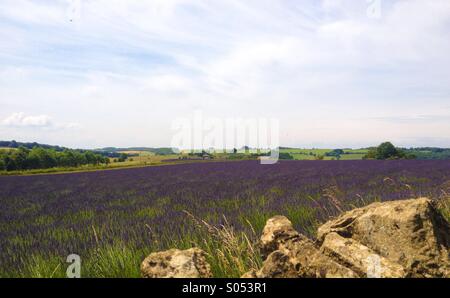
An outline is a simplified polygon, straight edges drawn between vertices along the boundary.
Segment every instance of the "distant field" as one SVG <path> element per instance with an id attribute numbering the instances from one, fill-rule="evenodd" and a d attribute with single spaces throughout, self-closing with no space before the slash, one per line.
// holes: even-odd
<path id="1" fill-rule="evenodd" d="M 355 154 L 344 154 L 340 156 L 340 160 L 360 160 L 364 157 L 366 153 L 362 153 L 362 154 L 357 153 Z"/>
<path id="2" fill-rule="evenodd" d="M 122 162 L 115 162 L 116 158 L 110 158 L 111 165 L 120 166 L 132 166 L 139 165 L 154 164 L 158 164 L 164 162 L 164 160 L 169 160 L 178 159 L 179 155 L 174 154 L 170 155 L 155 155 L 154 153 L 146 151 L 122 151 L 119 153 L 134 154 L 138 154 L 138 156 L 132 156 L 128 157 L 126 161 Z"/>
<path id="3" fill-rule="evenodd" d="M 127 150 L 129 151 L 116 151 L 119 153 L 131 154 L 132 155 L 137 154 L 141 156 L 154 156 L 155 154 L 155 153 L 147 151 Z"/>
<path id="4" fill-rule="evenodd" d="M 288 149 L 281 149 L 280 152 L 287 153 L 291 154 L 295 160 L 312 160 L 316 159 L 316 157 L 320 155 L 324 156 L 324 160 L 331 160 L 335 157 L 325 156 L 325 154 L 332 151 L 334 149 L 306 149 L 290 148 Z M 342 154 L 340 157 L 341 160 L 361 160 L 368 150 L 364 149 L 346 149 L 343 151 L 347 154 Z"/>
<path id="5" fill-rule="evenodd" d="M 120 153 L 124 153 L 130 155 L 125 161 L 119 162 L 119 157 L 109 158 L 110 164 L 92 165 L 85 165 L 77 167 L 68 167 L 64 168 L 60 167 L 53 168 L 37 169 L 22 171 L 0 171 L 0 175 L 18 175 L 39 174 L 54 173 L 75 172 L 90 171 L 131 167 L 150 166 L 166 164 L 193 162 L 202 161 L 200 157 L 196 157 L 188 156 L 186 151 L 179 154 L 157 155 L 152 152 L 144 150 L 124 150 L 115 152 Z M 332 149 L 300 149 L 294 148 L 292 149 L 281 149 L 280 152 L 292 155 L 295 160 L 315 160 L 319 156 L 324 156 L 323 160 L 333 160 L 337 158 L 330 156 L 325 156 L 326 153 L 332 151 Z M 255 157 L 251 157 L 251 153 L 257 153 L 252 151 L 248 153 L 239 153 L 235 155 L 227 153 L 214 153 L 213 160 L 217 161 L 232 160 L 240 160 L 256 159 Z M 368 150 L 360 149 L 346 149 L 344 154 L 340 156 L 340 160 L 361 160 Z M 16 148 L 0 147 L 0 151 L 16 150 Z"/>

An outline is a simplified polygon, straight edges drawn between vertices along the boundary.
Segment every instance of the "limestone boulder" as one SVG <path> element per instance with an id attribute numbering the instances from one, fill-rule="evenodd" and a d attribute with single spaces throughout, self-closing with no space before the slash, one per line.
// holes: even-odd
<path id="1" fill-rule="evenodd" d="M 276 216 L 267 220 L 266 224 L 263 230 L 262 235 L 260 239 L 260 249 L 263 259 L 267 258 L 269 254 L 279 249 L 280 246 L 285 243 L 296 239 L 300 237 L 300 234 L 294 229 L 292 224 L 289 219 L 284 216 Z"/>
<path id="2" fill-rule="evenodd" d="M 368 248 L 375 254 L 392 263 L 396 263 L 402 266 L 406 277 L 450 277 L 449 262 L 450 230 L 449 224 L 437 209 L 432 201 L 426 198 L 408 200 L 394 201 L 373 204 L 347 212 L 321 226 L 318 230 L 318 243 L 326 243 L 324 250 L 329 252 L 336 249 L 342 253 L 346 250 L 345 254 L 349 253 L 349 249 L 355 249 L 354 241 Z M 335 243 L 330 242 L 338 239 L 335 234 L 349 240 L 352 244 L 346 247 L 342 246 L 341 240 Z"/>
<path id="3" fill-rule="evenodd" d="M 246 273 L 243 277 L 277 278 L 314 277 L 357 277 L 356 273 L 349 269 L 335 262 L 327 256 L 322 254 L 314 243 L 305 236 L 298 233 L 293 227 L 291 222 L 285 216 L 275 216 L 267 221 L 261 240 L 261 249 L 265 258 L 262 268 L 258 271 L 253 271 Z"/>
<path id="4" fill-rule="evenodd" d="M 146 258 L 144 260 L 141 265 L 141 273 L 143 277 L 150 278 L 203 278 L 212 277 L 210 266 L 206 260 L 206 253 L 202 250 L 198 248 L 192 248 L 187 250 L 171 249 L 166 251 L 156 252 L 151 254 Z"/>
<path id="5" fill-rule="evenodd" d="M 404 277 L 405 273 L 402 266 L 376 254 L 373 250 L 350 238 L 344 238 L 335 233 L 328 233 L 321 247 L 321 252 L 325 255 L 344 265 L 361 277 L 384 278 L 397 278 Z"/>

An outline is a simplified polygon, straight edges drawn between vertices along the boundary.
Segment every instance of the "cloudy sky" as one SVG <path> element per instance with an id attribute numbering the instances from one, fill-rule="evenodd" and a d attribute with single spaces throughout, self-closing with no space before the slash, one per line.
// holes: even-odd
<path id="1" fill-rule="evenodd" d="M 175 119 L 192 117 L 194 111 L 201 111 L 204 117 L 233 118 L 275 118 L 280 120 L 280 143 L 285 146 L 318 147 L 362 147 L 390 140 L 401 146 L 450 146 L 450 1 L 332 0 L 317 1 L 271 0 L 110 0 L 52 1 L 0 0 L 0 140 L 33 141 L 82 148 L 110 146 L 169 146 L 174 132 L 170 127 Z"/>

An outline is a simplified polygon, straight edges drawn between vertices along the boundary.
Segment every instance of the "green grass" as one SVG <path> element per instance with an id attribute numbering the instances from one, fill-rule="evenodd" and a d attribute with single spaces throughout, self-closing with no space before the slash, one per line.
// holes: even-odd
<path id="1" fill-rule="evenodd" d="M 157 208 L 153 207 L 146 207 L 146 208 L 139 210 L 136 212 L 136 216 L 140 217 L 144 217 L 148 219 L 150 219 L 162 214 L 163 214 L 163 211 Z"/>
<path id="2" fill-rule="evenodd" d="M 325 157 L 324 160 L 331 160 L 336 159 L 328 156 L 324 156 L 327 153 L 332 151 L 334 149 L 308 149 L 290 148 L 288 149 L 281 149 L 280 152 L 284 153 L 288 153 L 292 155 L 295 160 L 315 160 L 317 156 L 321 155 Z M 340 158 L 342 160 L 358 160 L 362 159 L 364 155 L 369 151 L 365 149 L 346 149 L 343 151 L 347 154 L 342 154 Z"/>
<path id="3" fill-rule="evenodd" d="M 365 154 L 366 153 L 354 153 L 352 154 L 344 154 L 340 156 L 340 160 L 362 160 Z"/>
<path id="4" fill-rule="evenodd" d="M 310 237 L 314 237 L 316 233 L 316 230 L 319 224 L 316 219 L 316 209 L 309 206 L 297 206 L 293 207 L 289 207 L 286 211 L 286 215 L 291 222 L 292 222 L 294 226 L 298 226 L 302 228 L 306 235 Z"/>
<path id="5" fill-rule="evenodd" d="M 237 233 L 229 227 L 215 228 L 200 230 L 195 234 L 186 235 L 183 239 L 172 239 L 165 243 L 164 246 L 181 249 L 187 249 L 197 245 L 207 253 L 207 260 L 211 267 L 214 277 L 240 277 L 243 273 L 261 266 L 262 260 L 256 247 L 243 233 Z M 138 249 L 128 246 L 122 242 L 106 245 L 99 244 L 98 248 L 81 257 L 81 277 L 102 278 L 140 278 L 140 265 L 144 258 L 152 252 L 160 251 L 159 241 L 155 241 L 155 245 L 146 249 Z M 15 270 L 0 268 L 0 277 L 16 277 L 21 278 L 25 277 L 38 278 L 61 278 L 66 277 L 66 271 L 69 265 L 63 257 L 51 257 L 39 255 L 31 255 L 22 260 L 27 266 Z M 168 239 L 160 239 L 161 242 Z"/>

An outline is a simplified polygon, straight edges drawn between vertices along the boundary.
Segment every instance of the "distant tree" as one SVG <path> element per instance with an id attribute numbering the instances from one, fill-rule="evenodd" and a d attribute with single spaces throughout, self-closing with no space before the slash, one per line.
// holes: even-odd
<path id="1" fill-rule="evenodd" d="M 384 142 L 377 147 L 375 148 L 370 148 L 368 152 L 363 158 L 364 159 L 376 159 L 380 160 L 393 159 L 414 159 L 417 157 L 413 154 L 408 154 L 406 153 L 402 150 L 397 148 L 390 142 Z"/>
<path id="2" fill-rule="evenodd" d="M 12 140 L 9 145 L 10 148 L 18 148 L 18 145 L 16 141 L 14 140 Z"/>
<path id="3" fill-rule="evenodd" d="M 340 149 L 336 149 L 332 151 L 339 155 L 345 154 L 344 150 Z"/>
<path id="4" fill-rule="evenodd" d="M 4 165 L 4 169 L 7 171 L 12 171 L 17 170 L 17 166 L 15 161 L 10 155 L 6 155 L 3 159 Z"/>
<path id="5" fill-rule="evenodd" d="M 128 157 L 127 154 L 123 153 L 121 153 L 118 159 L 118 162 L 124 162 L 127 158 Z"/>
<path id="6" fill-rule="evenodd" d="M 387 159 L 396 157 L 399 153 L 394 145 L 390 142 L 384 142 L 377 147 L 376 152 L 376 159 Z"/>
<path id="7" fill-rule="evenodd" d="M 38 164 L 38 166 L 36 167 L 35 164 L 32 168 L 50 168 L 55 167 L 59 164 L 57 164 L 56 156 L 56 152 L 52 150 L 46 149 L 40 147 L 36 147 L 31 150 L 33 154 L 32 153 L 32 158 L 33 162 Z M 30 154 L 31 156 L 31 151 Z"/>
<path id="8" fill-rule="evenodd" d="M 96 155 L 93 153 L 89 151 L 88 151 L 84 153 L 84 157 L 87 163 L 90 164 L 94 164 L 92 165 L 98 164 L 98 160 Z"/>
<path id="9" fill-rule="evenodd" d="M 237 153 L 237 149 L 235 148 L 233 148 L 233 154 L 236 154 Z"/>
<path id="10" fill-rule="evenodd" d="M 70 150 L 64 150 L 59 156 L 59 164 L 64 167 L 73 167 L 77 166 L 76 160 L 75 157 L 74 152 Z"/>
<path id="11" fill-rule="evenodd" d="M 18 170 L 43 169 L 57 167 L 74 167 L 87 164 L 91 164 L 96 165 L 100 163 L 105 163 L 110 162 L 108 158 L 90 151 L 83 151 L 66 149 L 61 152 L 56 151 L 55 146 L 53 146 L 46 148 L 39 146 L 34 146 L 31 150 L 24 146 L 20 146 L 17 150 L 0 151 L 0 159 L 1 163 L 0 170 L 5 170 L 9 171 Z M 24 144 L 33 144 L 31 143 L 21 143 Z"/>
<path id="12" fill-rule="evenodd" d="M 294 158 L 291 154 L 282 152 L 280 152 L 279 155 L 279 159 L 284 160 L 293 160 Z"/>
<path id="13" fill-rule="evenodd" d="M 26 148 L 22 146 L 16 150 L 12 151 L 11 157 L 14 161 L 16 169 L 26 169 L 27 167 L 27 159 L 29 152 L 30 151 Z"/>
<path id="14" fill-rule="evenodd" d="M 336 157 L 336 158 L 341 156 L 339 155 L 345 154 L 344 150 L 340 149 L 335 149 L 329 152 L 325 153 L 325 156 Z"/>

